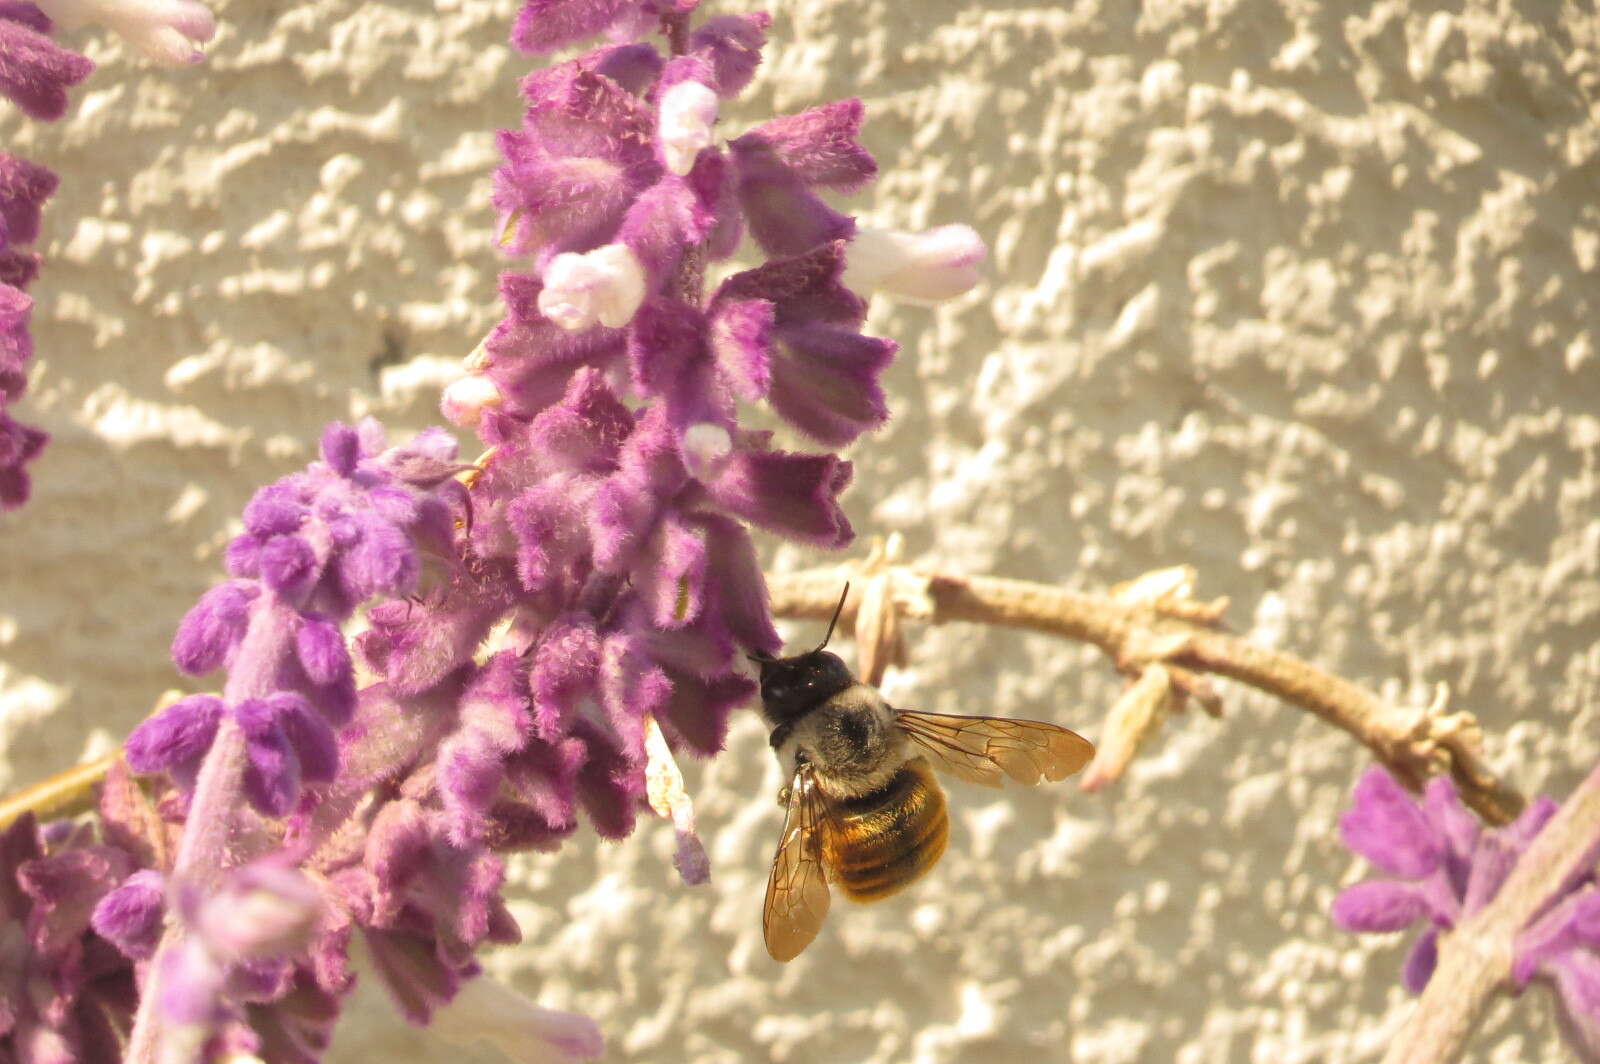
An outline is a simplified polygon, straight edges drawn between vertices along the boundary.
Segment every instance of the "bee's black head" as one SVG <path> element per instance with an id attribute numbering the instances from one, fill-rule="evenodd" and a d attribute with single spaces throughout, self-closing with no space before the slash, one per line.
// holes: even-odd
<path id="1" fill-rule="evenodd" d="M 819 649 L 806 653 L 784 658 L 760 659 L 760 686 L 764 714 L 772 724 L 777 725 L 797 719 L 856 682 L 848 667 L 838 655 Z"/>

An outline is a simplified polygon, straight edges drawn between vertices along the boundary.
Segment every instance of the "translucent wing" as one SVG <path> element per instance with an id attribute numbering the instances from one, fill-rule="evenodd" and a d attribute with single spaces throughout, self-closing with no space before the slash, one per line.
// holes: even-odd
<path id="1" fill-rule="evenodd" d="M 787 809 L 783 831 L 770 873 L 763 913 L 765 943 L 771 957 L 785 963 L 799 955 L 818 934 L 829 908 L 830 895 L 821 858 L 820 820 L 826 814 L 823 796 L 818 792 L 810 765 L 803 764 L 797 769 L 788 791 Z"/>
<path id="2" fill-rule="evenodd" d="M 898 723 L 934 764 L 961 779 L 991 787 L 1000 787 L 1002 774 L 1024 785 L 1035 785 L 1043 779 L 1057 782 L 1079 771 L 1094 756 L 1093 744 L 1069 729 L 1042 722 L 989 717 L 948 715 L 896 710 Z"/>

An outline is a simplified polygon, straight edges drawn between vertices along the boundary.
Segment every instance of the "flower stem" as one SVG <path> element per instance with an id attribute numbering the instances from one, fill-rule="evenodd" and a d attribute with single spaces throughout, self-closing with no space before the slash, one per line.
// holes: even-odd
<path id="1" fill-rule="evenodd" d="M 1430 775 L 1447 770 L 1459 786 L 1464 801 L 1492 824 L 1506 824 L 1521 811 L 1526 799 L 1479 760 L 1474 748 L 1476 725 L 1468 715 L 1394 707 L 1360 686 L 1326 672 L 1290 654 L 1264 647 L 1182 615 L 1184 607 L 1125 603 L 1111 596 L 1086 595 L 1047 585 L 993 577 L 973 577 L 896 567 L 920 601 L 903 607 L 908 617 L 934 624 L 963 620 L 1048 633 L 1095 644 L 1135 676 L 1152 661 L 1234 679 L 1301 707 L 1359 739 L 1409 787 L 1416 791 Z M 825 620 L 832 614 L 843 580 L 861 578 L 862 565 L 851 563 L 768 578 L 774 616 Z M 853 624 L 856 599 L 846 603 L 841 624 Z"/>

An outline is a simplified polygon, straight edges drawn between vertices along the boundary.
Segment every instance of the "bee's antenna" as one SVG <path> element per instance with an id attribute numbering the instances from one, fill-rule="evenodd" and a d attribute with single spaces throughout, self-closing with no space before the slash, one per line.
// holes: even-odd
<path id="1" fill-rule="evenodd" d="M 848 595 L 850 584 L 846 582 L 837 606 L 833 614 L 825 637 L 812 653 L 820 652 L 828 645 Z"/>

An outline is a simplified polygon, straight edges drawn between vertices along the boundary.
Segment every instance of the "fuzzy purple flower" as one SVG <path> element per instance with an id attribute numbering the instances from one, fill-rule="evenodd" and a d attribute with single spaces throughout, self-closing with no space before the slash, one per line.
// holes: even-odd
<path id="1" fill-rule="evenodd" d="M 1420 804 L 1382 767 L 1372 767 L 1357 785 L 1352 809 L 1340 820 L 1344 843 L 1388 876 L 1351 885 L 1334 900 L 1334 921 L 1347 930 L 1374 933 L 1398 932 L 1422 920 L 1427 925 L 1403 964 L 1402 983 L 1418 994 L 1430 979 L 1437 960 L 1439 938 L 1488 904 L 1498 893 L 1524 851 L 1558 808 L 1555 802 L 1541 796 L 1515 822 L 1501 829 L 1485 830 L 1461 803 L 1453 783 L 1445 778 L 1431 779 Z M 1563 1029 L 1587 1060 L 1600 1051 L 1600 891 L 1591 872 L 1568 886 L 1566 894 L 1531 923 L 1517 938 L 1512 976 L 1519 991 L 1537 978 L 1557 990 Z"/>

